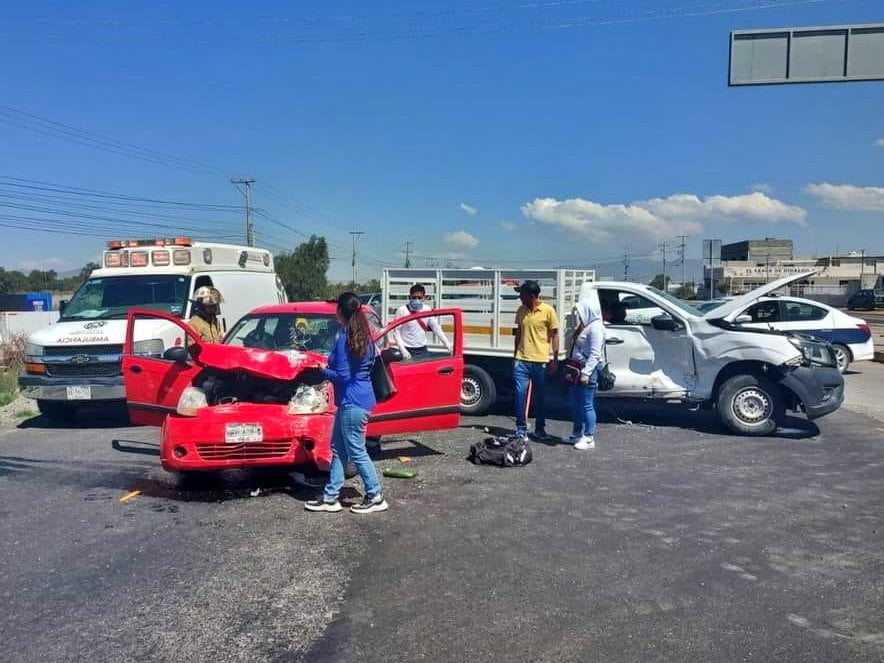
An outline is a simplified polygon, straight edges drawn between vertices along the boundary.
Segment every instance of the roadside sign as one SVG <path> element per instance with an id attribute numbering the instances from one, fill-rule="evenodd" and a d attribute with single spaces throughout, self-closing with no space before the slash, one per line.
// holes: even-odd
<path id="1" fill-rule="evenodd" d="M 729 86 L 795 83 L 884 80 L 884 23 L 872 24 L 824 26 L 808 28 L 786 28 L 762 30 L 739 30 L 731 32 Z"/>
<path id="2" fill-rule="evenodd" d="M 703 241 L 703 254 L 704 267 L 708 269 L 715 269 L 721 267 L 721 254 L 722 240 L 718 239 L 707 239 Z"/>

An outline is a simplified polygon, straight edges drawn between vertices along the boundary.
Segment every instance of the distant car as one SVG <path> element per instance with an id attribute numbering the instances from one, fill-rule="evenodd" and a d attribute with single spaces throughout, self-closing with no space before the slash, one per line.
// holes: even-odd
<path id="1" fill-rule="evenodd" d="M 702 313 L 706 313 L 724 304 L 728 300 L 724 299 L 716 299 L 703 302 L 693 307 L 697 310 Z"/>
<path id="2" fill-rule="evenodd" d="M 878 291 L 871 289 L 862 289 L 853 294 L 848 300 L 847 307 L 850 310 L 862 309 L 873 310 L 877 307 L 884 308 L 884 291 Z"/>
<path id="3" fill-rule="evenodd" d="M 863 319 L 851 316 L 839 310 L 816 301 L 790 297 L 765 297 L 758 300 L 739 313 L 735 320 L 739 325 L 751 328 L 767 328 L 800 333 L 822 339 L 831 343 L 835 351 L 839 371 L 843 373 L 853 361 L 870 360 L 874 358 L 874 342 L 869 325 Z"/>

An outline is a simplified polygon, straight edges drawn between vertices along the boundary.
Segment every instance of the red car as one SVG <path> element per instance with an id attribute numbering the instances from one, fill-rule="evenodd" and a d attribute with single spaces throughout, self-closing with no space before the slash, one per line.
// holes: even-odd
<path id="1" fill-rule="evenodd" d="M 213 470 L 240 467 L 293 465 L 311 463 L 326 471 L 331 461 L 330 438 L 335 409 L 330 385 L 328 403 L 317 386 L 323 381 L 318 370 L 324 366 L 338 329 L 334 302 L 310 302 L 268 306 L 256 309 L 237 322 L 221 344 L 203 343 L 182 320 L 162 312 L 140 309 L 130 310 L 122 363 L 129 414 L 135 424 L 162 426 L 160 455 L 163 468 L 170 471 Z M 371 437 L 458 427 L 463 361 L 462 313 L 458 308 L 424 312 L 394 321 L 382 329 L 374 310 L 364 307 L 372 328 L 374 341 L 387 365 L 398 393 L 373 409 L 366 433 Z M 454 341 L 452 352 L 431 343 L 429 354 L 403 361 L 391 331 L 406 322 L 435 316 Z M 149 356 L 133 354 L 134 339 L 156 330 L 160 319 L 178 327 L 179 337 L 162 353 Z"/>

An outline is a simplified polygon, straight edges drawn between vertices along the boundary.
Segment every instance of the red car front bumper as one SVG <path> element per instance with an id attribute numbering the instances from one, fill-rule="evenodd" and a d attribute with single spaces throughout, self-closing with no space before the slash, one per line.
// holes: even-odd
<path id="1" fill-rule="evenodd" d="M 161 431 L 160 457 L 163 468 L 169 471 L 211 470 L 263 466 L 288 466 L 312 462 L 324 471 L 331 463 L 331 436 L 334 413 L 288 415 L 286 405 L 241 403 L 202 407 L 193 418 L 170 414 L 166 419 Z M 263 434 L 261 442 L 227 443 L 227 424 L 260 424 Z"/>

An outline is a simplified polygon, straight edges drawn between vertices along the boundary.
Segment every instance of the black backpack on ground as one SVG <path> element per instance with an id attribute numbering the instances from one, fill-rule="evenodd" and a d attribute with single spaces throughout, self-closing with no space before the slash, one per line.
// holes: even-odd
<path id="1" fill-rule="evenodd" d="M 475 464 L 495 465 L 501 467 L 518 467 L 526 465 L 532 461 L 533 456 L 532 451 L 527 441 L 516 437 L 494 436 L 471 445 L 468 459 Z"/>

